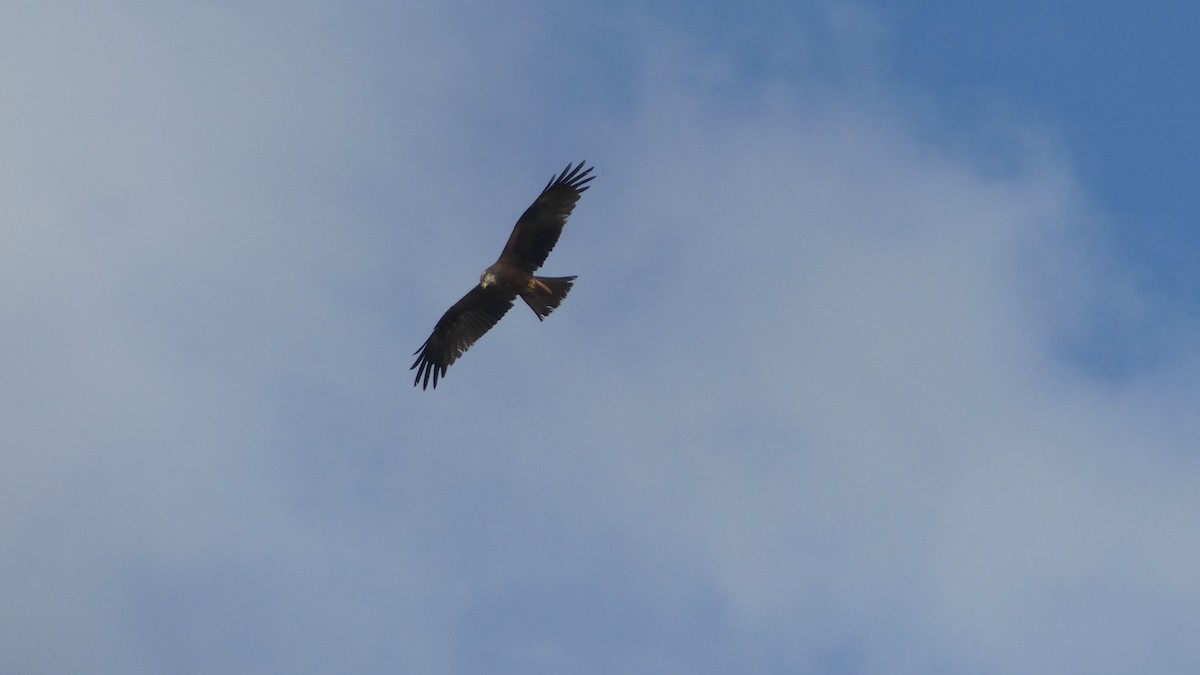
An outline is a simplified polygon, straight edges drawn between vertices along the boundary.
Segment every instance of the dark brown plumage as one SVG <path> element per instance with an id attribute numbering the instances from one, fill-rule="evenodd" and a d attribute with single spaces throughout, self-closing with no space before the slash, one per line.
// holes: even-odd
<path id="1" fill-rule="evenodd" d="M 479 284 L 451 307 L 437 323 L 431 335 L 415 353 L 417 358 L 410 369 L 417 369 L 414 385 L 420 384 L 424 390 L 432 383 L 434 388 L 450 366 L 473 344 L 497 323 L 511 307 L 519 295 L 541 320 L 559 306 L 570 290 L 575 277 L 539 277 L 532 275 L 544 262 L 560 237 L 563 228 L 582 192 L 588 190 L 592 167 L 584 168 L 585 161 L 573 167 L 569 164 L 556 178 L 552 177 L 542 192 L 518 220 L 498 260 L 482 273 Z"/>

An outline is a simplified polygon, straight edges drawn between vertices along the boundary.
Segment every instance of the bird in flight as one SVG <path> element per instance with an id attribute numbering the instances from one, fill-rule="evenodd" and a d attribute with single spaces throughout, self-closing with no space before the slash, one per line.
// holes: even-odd
<path id="1" fill-rule="evenodd" d="M 450 308 L 438 321 L 431 335 L 415 353 L 417 357 L 410 369 L 417 369 L 414 384 L 426 389 L 431 383 L 435 389 L 440 378 L 444 378 L 448 367 L 505 315 L 518 296 L 531 308 L 540 321 L 558 307 L 570 290 L 576 277 L 539 277 L 532 274 L 542 265 L 557 242 L 565 224 L 581 194 L 588 189 L 593 167 L 584 168 L 585 161 L 573 166 L 569 165 L 556 177 L 552 177 L 541 193 L 519 218 L 498 260 L 482 273 L 478 284 Z"/>

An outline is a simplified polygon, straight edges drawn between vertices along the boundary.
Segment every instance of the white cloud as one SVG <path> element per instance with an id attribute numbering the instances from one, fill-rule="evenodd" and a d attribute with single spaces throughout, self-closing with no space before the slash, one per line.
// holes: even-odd
<path id="1" fill-rule="evenodd" d="M 0 510 L 5 669 L 127 672 L 532 671 L 1129 671 L 1136 663 L 1182 673 L 1200 657 L 1185 639 L 1194 632 L 1200 550 L 1194 543 L 1195 334 L 1179 336 L 1169 366 L 1108 380 L 1064 356 L 1115 294 L 1138 304 L 1096 233 L 1098 215 L 1061 149 L 1027 126 L 979 129 L 989 144 L 936 136 L 912 111 L 937 105 L 872 81 L 837 82 L 786 69 L 748 80 L 738 59 L 658 20 L 598 23 L 581 41 L 606 47 L 580 68 L 612 78 L 597 85 L 571 78 L 571 31 L 588 17 L 543 18 L 534 6 L 461 24 L 434 8 L 366 16 L 312 7 L 280 14 L 265 6 L 151 15 L 115 7 L 89 15 L 9 11 L 5 43 L 28 64 L 9 76 L 15 102 L 4 113 L 5 236 L 0 301 L 7 317 Z M 542 324 L 519 307 L 456 366 L 436 393 L 409 390 L 408 353 L 502 244 L 506 228 L 551 171 L 587 152 L 599 172 L 546 271 L 581 276 L 564 310 Z M 880 30 L 868 14 L 839 13 L 838 39 L 852 46 Z M 1005 137 L 1002 166 L 980 152 Z M 865 63 L 847 70 L 869 81 L 882 71 Z"/>

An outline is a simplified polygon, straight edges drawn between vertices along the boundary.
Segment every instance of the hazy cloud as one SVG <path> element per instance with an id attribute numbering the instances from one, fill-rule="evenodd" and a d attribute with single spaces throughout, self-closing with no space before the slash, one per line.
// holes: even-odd
<path id="1" fill-rule="evenodd" d="M 259 4 L 150 10 L 131 5 L 19 5 L 0 11 L 3 71 L 0 302 L 5 314 L 0 487 L 0 663 L 11 672 L 1022 672 L 1186 672 L 1195 667 L 1200 554 L 1195 534 L 1196 332 L 1178 320 L 1161 355 L 1112 372 L 1095 360 L 1098 328 L 1159 310 L 1128 283 L 1099 212 L 1051 134 L 1002 113 L 937 133 L 935 94 L 886 86 L 886 27 L 861 7 L 791 15 L 794 41 L 744 51 L 662 11 L 555 12 L 535 2 L 496 7 Z M 436 393 L 411 390 L 408 355 L 497 253 L 513 221 L 551 172 L 586 155 L 598 170 L 546 272 L 581 276 L 565 307 L 542 324 L 520 307 L 462 359 Z"/>

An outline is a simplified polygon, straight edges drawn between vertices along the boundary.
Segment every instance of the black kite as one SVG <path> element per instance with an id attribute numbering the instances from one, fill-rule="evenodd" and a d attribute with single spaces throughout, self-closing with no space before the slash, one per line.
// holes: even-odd
<path id="1" fill-rule="evenodd" d="M 569 164 L 556 178 L 552 178 L 538 197 L 519 218 L 498 260 L 482 273 L 479 284 L 451 307 L 437 323 L 431 335 L 414 354 L 418 355 L 410 369 L 417 369 L 414 385 L 421 384 L 423 390 L 431 383 L 436 388 L 439 378 L 444 377 L 448 368 L 473 344 L 499 321 L 519 295 L 541 320 L 559 306 L 570 290 L 575 277 L 540 277 L 532 275 L 543 263 L 557 242 L 564 226 L 582 192 L 588 189 L 592 167 L 584 168 L 585 161 L 573 167 Z"/>

